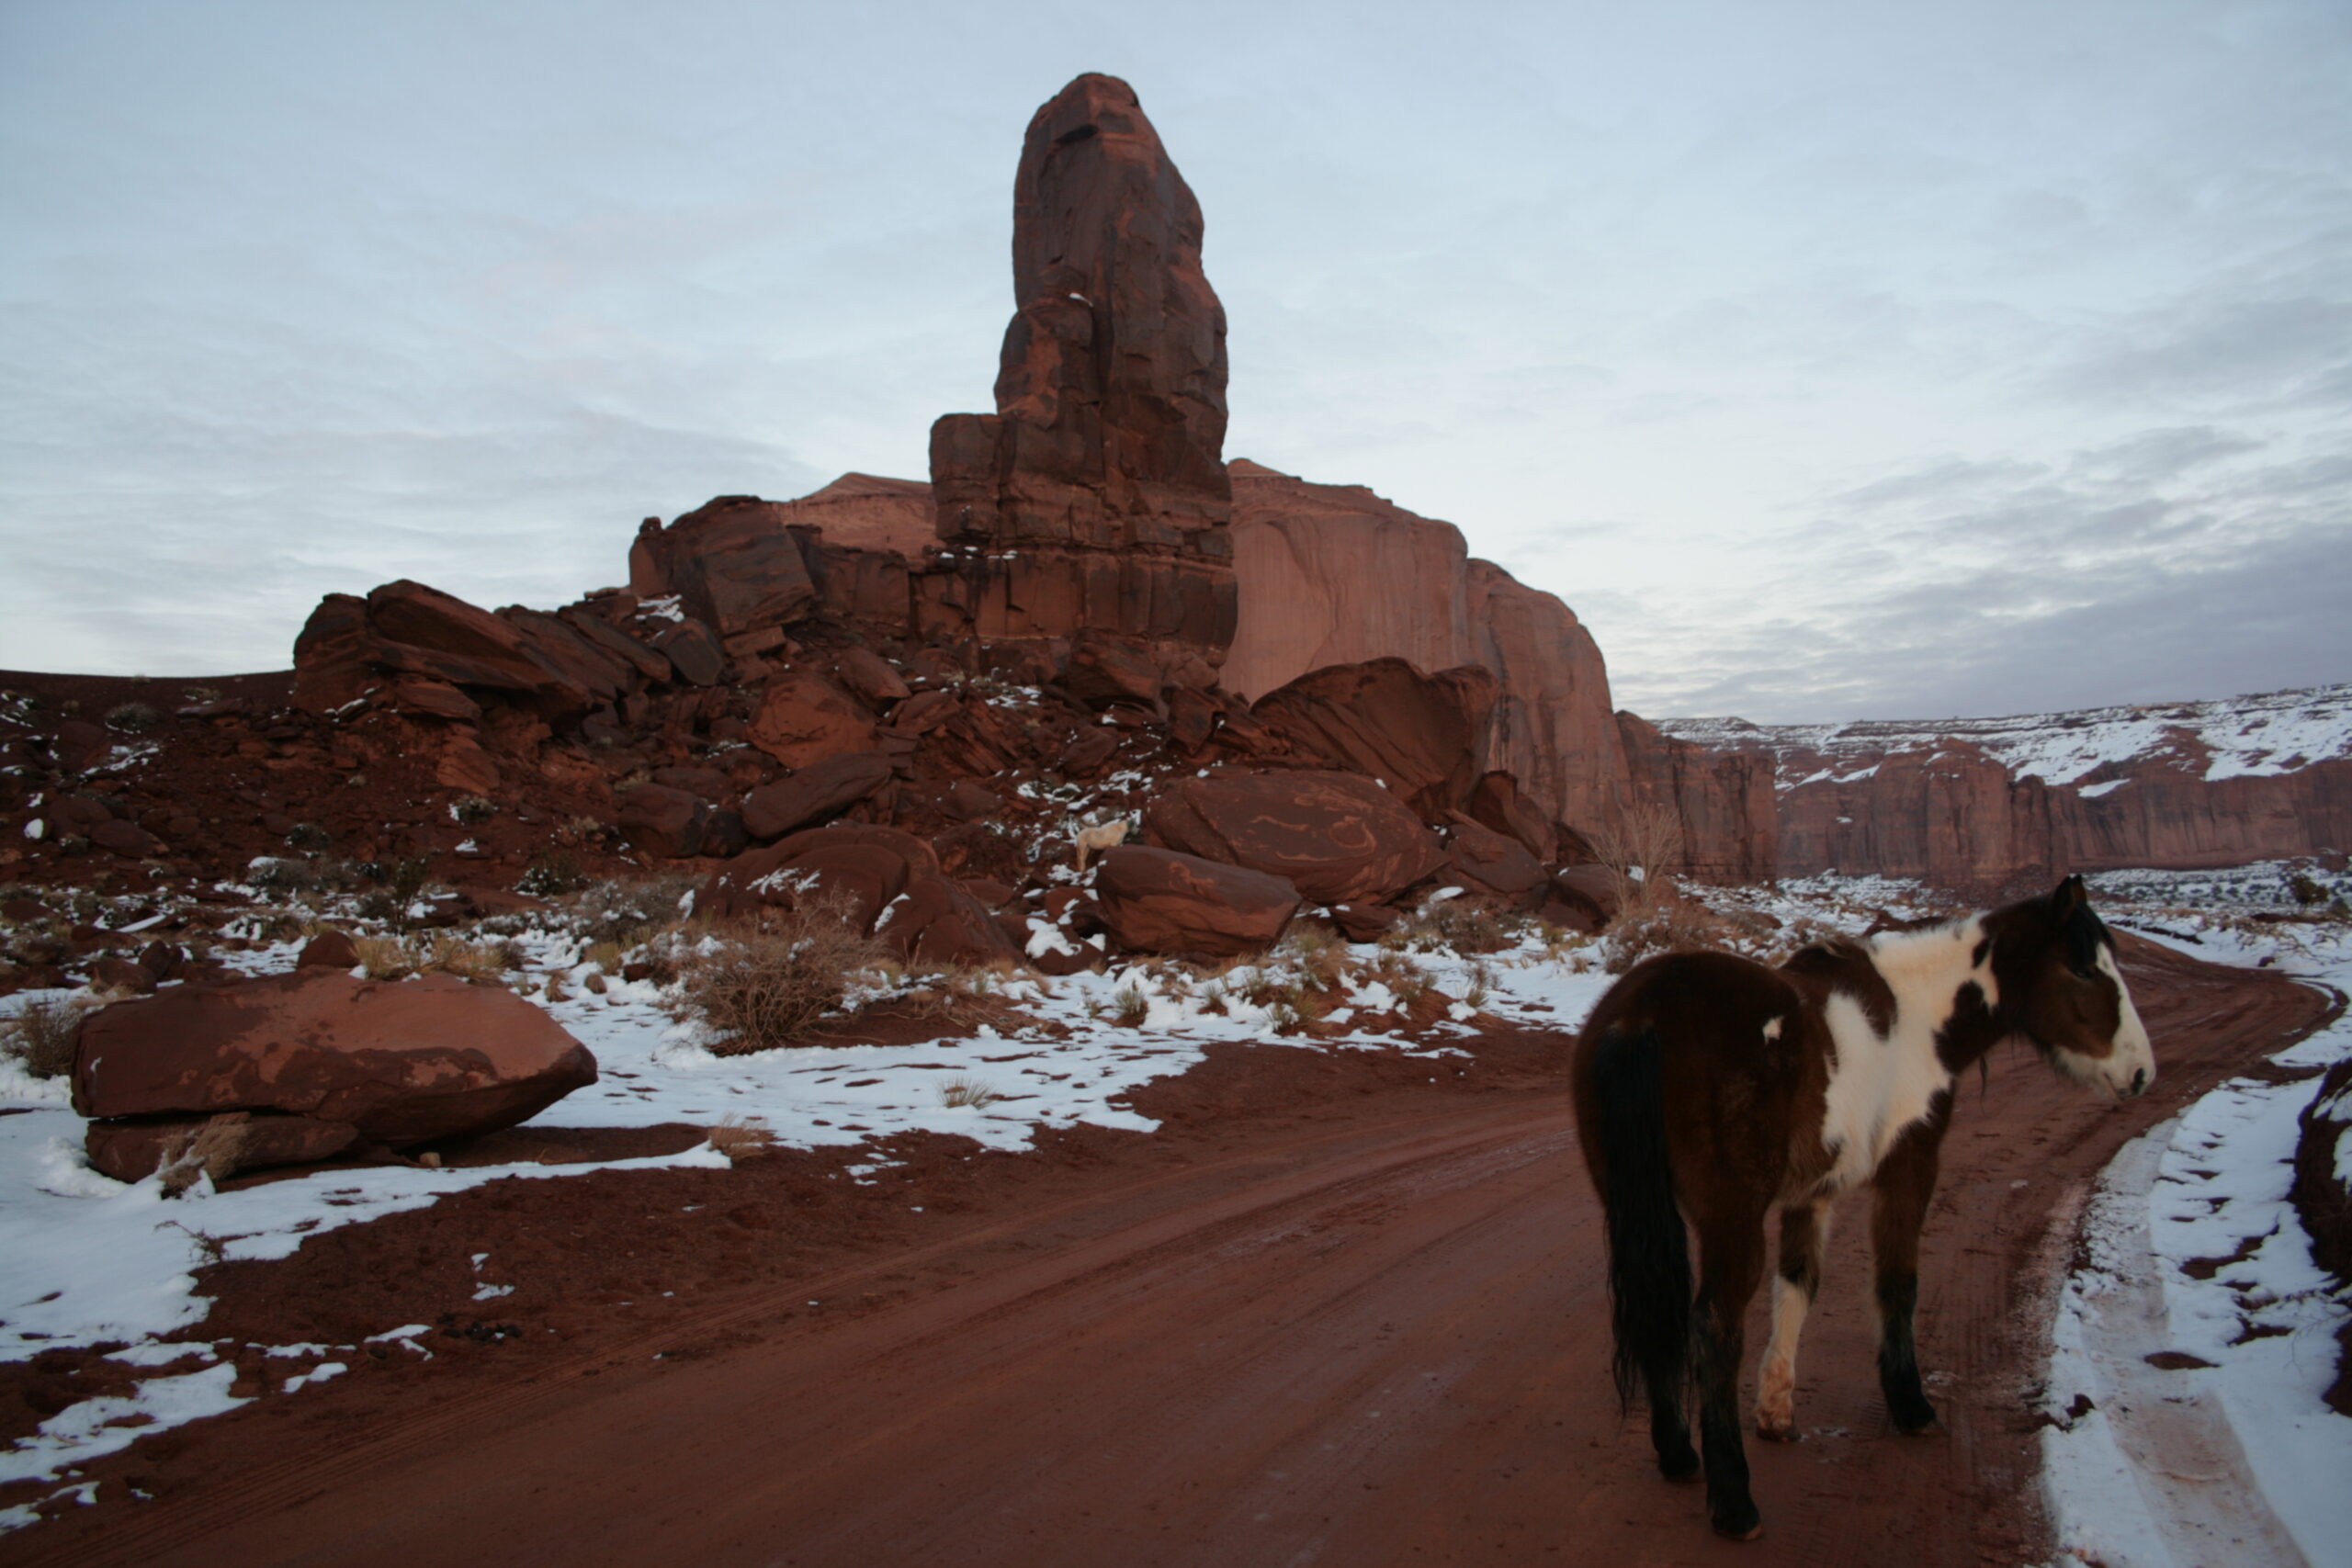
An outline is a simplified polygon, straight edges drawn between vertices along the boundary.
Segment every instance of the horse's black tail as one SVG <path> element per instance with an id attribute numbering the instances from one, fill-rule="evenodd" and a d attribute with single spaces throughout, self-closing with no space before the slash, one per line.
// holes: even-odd
<path id="1" fill-rule="evenodd" d="M 1678 1203 L 1667 1144 L 1661 1052 L 1653 1028 L 1631 1033 L 1613 1028 L 1604 1035 L 1593 1057 L 1593 1080 L 1600 1111 L 1598 1130 L 1606 1183 L 1601 1198 L 1605 1213 L 1614 1344 L 1612 1371 L 1622 1407 L 1631 1405 L 1636 1387 L 1645 1380 L 1653 1391 L 1680 1391 L 1688 1366 L 1692 1291 L 1687 1236 Z"/>

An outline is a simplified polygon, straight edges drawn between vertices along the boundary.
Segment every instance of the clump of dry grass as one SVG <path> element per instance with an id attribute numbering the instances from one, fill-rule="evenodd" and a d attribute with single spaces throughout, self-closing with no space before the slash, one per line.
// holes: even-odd
<path id="1" fill-rule="evenodd" d="M 735 1165 L 766 1155 L 775 1146 L 775 1137 L 771 1128 L 756 1119 L 728 1115 L 707 1130 L 710 1145 Z"/>
<path id="2" fill-rule="evenodd" d="M 447 973 L 472 983 L 503 983 L 503 976 L 510 965 L 511 954 L 504 944 L 497 942 L 471 942 L 446 931 L 434 937 L 418 958 L 419 968 Z"/>
<path id="3" fill-rule="evenodd" d="M 406 942 L 396 935 L 356 935 L 352 940 L 362 969 L 368 978 L 373 980 L 399 979 L 415 972 L 417 967 L 415 957 Z"/>
<path id="4" fill-rule="evenodd" d="M 1112 1014 L 1114 1021 L 1125 1028 L 1139 1028 L 1148 1020 L 1150 1001 L 1139 981 L 1131 979 L 1114 994 Z"/>
<path id="5" fill-rule="evenodd" d="M 594 964 L 603 974 L 611 976 L 619 974 L 623 960 L 623 948 L 619 942 L 613 940 L 593 942 L 587 948 L 584 955 L 585 961 Z"/>
<path id="6" fill-rule="evenodd" d="M 61 1077 L 72 1068 L 76 1032 L 84 1010 L 54 998 L 40 998 L 32 1001 L 0 1025 L 0 1054 L 17 1059 L 32 1077 Z"/>
<path id="7" fill-rule="evenodd" d="M 164 1196 L 180 1196 L 207 1176 L 216 1183 L 225 1179 L 238 1168 L 249 1143 L 248 1112 L 228 1112 L 211 1117 L 198 1128 L 166 1145 L 159 1174 Z"/>
<path id="8" fill-rule="evenodd" d="M 842 1007 L 850 979 L 882 955 L 881 943 L 850 924 L 843 901 L 814 899 L 773 919 L 764 929 L 740 929 L 709 951 L 693 954 L 683 963 L 673 1009 L 680 1016 L 700 1019 L 714 1038 L 707 1047 L 718 1055 L 743 1054 L 795 1043 L 823 1015 Z"/>
<path id="9" fill-rule="evenodd" d="M 952 1109 L 968 1107 L 978 1109 L 993 1103 L 1003 1097 L 999 1092 L 974 1079 L 960 1077 L 942 1086 L 941 1094 L 944 1106 Z"/>

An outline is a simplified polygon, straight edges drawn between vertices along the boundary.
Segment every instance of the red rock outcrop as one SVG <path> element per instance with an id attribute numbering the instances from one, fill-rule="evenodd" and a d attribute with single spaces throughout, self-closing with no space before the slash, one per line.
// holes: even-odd
<path id="1" fill-rule="evenodd" d="M 444 974 L 399 982 L 359 981 L 335 970 L 312 968 L 225 987 L 185 987 L 99 1010 L 81 1024 L 72 1076 L 73 1107 L 89 1118 L 196 1116 L 235 1111 L 283 1112 L 350 1126 L 364 1139 L 396 1146 L 485 1132 L 520 1122 L 597 1076 L 593 1055 L 539 1009 L 496 986 L 471 986 Z"/>
<path id="2" fill-rule="evenodd" d="M 1776 874 L 1780 852 L 1773 773 L 1769 760 L 1747 754 L 1717 750 L 1669 737 L 1634 714 L 1621 712 L 1615 719 L 1638 797 L 1674 808 L 1683 823 L 1683 871 L 1702 880 L 1736 882 L 1767 879 Z"/>
<path id="3" fill-rule="evenodd" d="M 1281 738 L 1293 754 L 1334 768 L 1373 776 L 1408 801 L 1427 821 L 1437 822 L 1465 804 L 1486 773 L 1498 682 L 1487 667 L 1472 665 L 1425 674 L 1399 657 L 1317 669 L 1265 695 L 1252 705 L 1251 716 Z"/>
<path id="4" fill-rule="evenodd" d="M 1295 772 L 1224 773 L 1179 780 L 1153 801 L 1143 817 L 1143 835 L 1151 845 L 1286 878 L 1303 897 L 1323 904 L 1385 901 L 1428 877 L 1447 863 L 1435 837 L 1403 802 L 1369 778 L 1351 773 L 1301 769 Z"/>
<path id="5" fill-rule="evenodd" d="M 766 849 L 741 854 L 715 873 L 697 897 L 697 908 L 725 918 L 742 918 L 764 908 L 792 909 L 811 897 L 839 900 L 851 925 L 888 942 L 903 957 L 922 962 L 987 964 L 1021 958 L 1012 940 L 971 895 L 943 874 L 933 848 L 911 834 L 881 826 L 837 823 L 792 834 Z"/>
<path id="6" fill-rule="evenodd" d="M 931 466 L 944 558 L 914 581 L 920 630 L 969 630 L 988 638 L 1059 637 L 1086 626 L 1124 632 L 1218 661 L 1232 636 L 1235 592 L 1227 529 L 1233 502 L 1221 456 L 1226 420 L 1225 315 L 1201 265 L 1201 209 L 1128 86 L 1112 76 L 1083 74 L 1039 109 L 1029 126 L 1016 178 L 1013 252 L 1016 311 L 1002 345 L 993 415 L 944 415 L 932 430 Z"/>
<path id="7" fill-rule="evenodd" d="M 1495 674 L 1497 685 L 1483 769 L 1509 771 L 1536 809 L 1587 834 L 1613 822 L 1633 796 L 1633 784 L 1611 709 L 1605 664 L 1589 634 L 1556 596 L 1521 585 L 1500 568 L 1470 558 L 1460 532 L 1449 524 L 1418 516 L 1359 486 L 1317 485 L 1238 458 L 1230 467 L 1236 502 L 1232 546 L 1241 595 L 1233 646 L 1220 672 L 1226 689 L 1254 700 L 1315 670 L 1387 658 L 1401 659 L 1424 673 L 1478 664 Z"/>
<path id="8" fill-rule="evenodd" d="M 1120 845 L 1104 852 L 1095 888 L 1101 919 L 1123 949 L 1132 952 L 1206 956 L 1228 956 L 1262 951 L 1277 940 L 1301 903 L 1298 891 L 1287 878 L 1184 853 L 1136 845 Z"/>

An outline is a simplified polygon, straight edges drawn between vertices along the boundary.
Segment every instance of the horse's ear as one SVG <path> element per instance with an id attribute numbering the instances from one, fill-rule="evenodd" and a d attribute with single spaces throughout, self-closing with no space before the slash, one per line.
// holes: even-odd
<path id="1" fill-rule="evenodd" d="M 2049 908 L 2053 918 L 2064 919 L 2088 903 L 2087 888 L 2083 877 L 2078 874 L 2068 876 L 2061 881 L 2049 898 Z"/>

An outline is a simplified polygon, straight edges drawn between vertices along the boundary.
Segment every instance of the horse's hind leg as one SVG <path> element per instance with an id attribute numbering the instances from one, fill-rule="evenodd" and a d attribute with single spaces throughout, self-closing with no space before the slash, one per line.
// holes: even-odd
<path id="1" fill-rule="evenodd" d="M 1670 1481 L 1686 1481 L 1698 1474 L 1701 1458 L 1692 1445 L 1685 1414 L 1683 1370 L 1679 1361 L 1671 1366 L 1651 1365 L 1643 1369 L 1650 1413 L 1650 1431 L 1660 1475 Z"/>
<path id="2" fill-rule="evenodd" d="M 1711 1524 L 1718 1533 L 1743 1540 L 1760 1534 L 1760 1517 L 1751 1496 L 1738 1400 L 1746 1313 L 1764 1269 L 1763 1211 L 1759 1209 L 1702 1225 L 1702 1275 L 1694 1323 L 1701 1410 L 1701 1432 Z"/>
<path id="3" fill-rule="evenodd" d="M 1912 1435 L 1936 1425 L 1938 1417 L 1922 1387 L 1914 1335 L 1919 1236 L 1937 1179 L 1943 1117 L 1912 1129 L 1889 1154 L 1873 1179 L 1872 1241 L 1875 1298 L 1881 1320 L 1880 1378 L 1890 1417 L 1899 1432 Z"/>
<path id="4" fill-rule="evenodd" d="M 1830 1214 L 1830 1200 L 1824 1198 L 1785 1206 L 1781 1212 L 1779 1270 L 1773 1283 L 1771 1332 L 1760 1370 L 1756 1425 L 1759 1437 L 1777 1441 L 1792 1440 L 1794 1434 L 1793 1410 L 1794 1368 L 1800 1336 L 1810 1307 L 1818 1292 Z"/>

